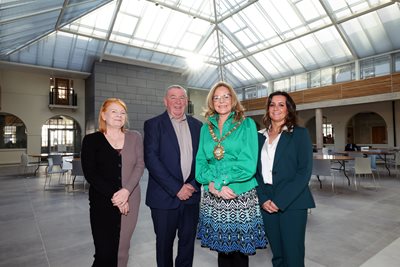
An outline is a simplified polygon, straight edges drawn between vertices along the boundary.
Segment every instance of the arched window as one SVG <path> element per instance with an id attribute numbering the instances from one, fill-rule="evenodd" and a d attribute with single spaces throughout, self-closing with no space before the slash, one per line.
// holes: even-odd
<path id="1" fill-rule="evenodd" d="M 27 148 L 27 140 L 26 129 L 25 125 L 22 120 L 15 116 L 11 114 L 5 113 L 0 113 L 0 149 L 19 148 Z"/>
<path id="2" fill-rule="evenodd" d="M 41 152 L 44 153 L 64 152 L 73 153 L 79 153 L 81 148 L 81 129 L 78 123 L 74 119 L 67 116 L 61 116 L 63 115 L 50 118 L 42 127 L 42 131 Z"/>

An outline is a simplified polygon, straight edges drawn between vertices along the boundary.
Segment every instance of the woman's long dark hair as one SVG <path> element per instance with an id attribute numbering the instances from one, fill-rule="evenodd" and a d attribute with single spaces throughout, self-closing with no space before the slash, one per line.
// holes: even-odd
<path id="1" fill-rule="evenodd" d="M 281 126 L 280 133 L 285 125 L 290 132 L 296 125 L 297 127 L 297 119 L 296 104 L 288 93 L 283 91 L 275 91 L 268 96 L 267 101 L 266 108 L 266 112 L 264 116 L 263 117 L 263 123 L 267 130 L 271 125 L 271 119 L 269 115 L 269 108 L 271 104 L 272 100 L 273 97 L 278 95 L 283 96 L 286 98 L 286 104 L 288 112 L 288 113 L 285 119 L 285 123 Z"/>

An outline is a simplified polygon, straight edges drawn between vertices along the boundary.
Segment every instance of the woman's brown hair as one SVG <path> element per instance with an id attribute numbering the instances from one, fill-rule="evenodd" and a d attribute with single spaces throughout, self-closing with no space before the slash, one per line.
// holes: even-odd
<path id="1" fill-rule="evenodd" d="M 285 125 L 290 132 L 296 125 L 297 127 L 297 120 L 296 105 L 292 98 L 291 97 L 287 92 L 279 91 L 275 91 L 268 96 L 267 101 L 266 108 L 266 112 L 264 116 L 263 117 L 263 123 L 267 130 L 271 125 L 271 119 L 269 115 L 269 108 L 271 104 L 272 100 L 273 97 L 278 95 L 283 96 L 286 98 L 286 105 L 288 112 L 285 119 L 285 123 L 281 126 L 280 133 Z"/>

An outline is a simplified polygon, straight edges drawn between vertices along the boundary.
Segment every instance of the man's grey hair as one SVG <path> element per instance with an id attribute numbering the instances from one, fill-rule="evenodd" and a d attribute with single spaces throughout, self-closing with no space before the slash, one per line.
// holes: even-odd
<path id="1" fill-rule="evenodd" d="M 165 97 L 166 97 L 169 91 L 170 90 L 176 88 L 183 90 L 186 97 L 187 97 L 187 90 L 183 87 L 180 85 L 172 85 L 168 87 L 165 92 Z"/>

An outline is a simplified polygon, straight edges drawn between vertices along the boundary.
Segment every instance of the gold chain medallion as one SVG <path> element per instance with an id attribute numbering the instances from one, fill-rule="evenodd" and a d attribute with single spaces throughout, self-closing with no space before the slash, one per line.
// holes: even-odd
<path id="1" fill-rule="evenodd" d="M 215 147 L 213 151 L 214 157 L 218 160 L 222 159 L 224 156 L 225 150 L 224 152 L 224 148 L 219 142 Z"/>
<path id="2" fill-rule="evenodd" d="M 212 126 L 210 122 L 208 124 L 210 134 L 212 138 L 217 144 L 214 148 L 213 152 L 214 156 L 217 160 L 221 160 L 224 157 L 225 151 L 224 147 L 221 144 L 222 141 L 226 139 L 227 135 L 228 136 L 239 127 L 240 124 L 242 123 L 243 119 L 242 119 L 236 123 L 235 126 L 222 137 L 218 140 Z"/>

